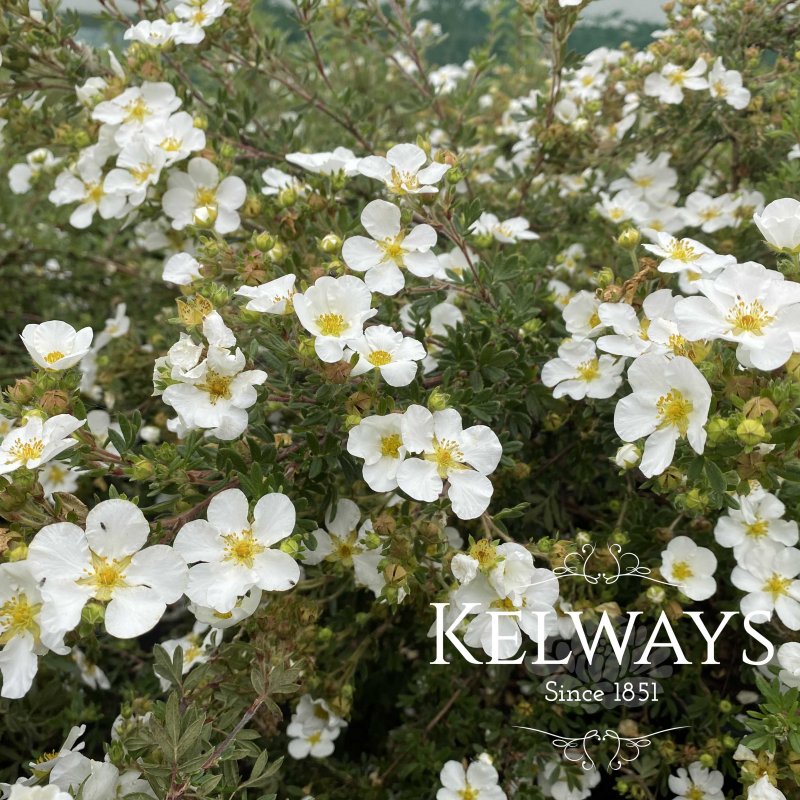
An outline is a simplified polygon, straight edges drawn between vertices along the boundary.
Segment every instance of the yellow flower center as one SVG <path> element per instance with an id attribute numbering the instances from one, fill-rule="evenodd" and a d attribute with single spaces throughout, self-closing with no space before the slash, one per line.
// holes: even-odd
<path id="1" fill-rule="evenodd" d="M 784 577 L 776 573 L 774 573 L 764 584 L 762 591 L 772 595 L 773 601 L 777 600 L 780 596 L 788 594 L 788 589 L 792 582 L 790 578 Z"/>
<path id="2" fill-rule="evenodd" d="M 576 369 L 580 380 L 582 380 L 587 382 L 592 381 L 599 377 L 600 372 L 599 371 L 598 360 L 594 358 L 578 365 Z"/>
<path id="3" fill-rule="evenodd" d="M 447 476 L 449 471 L 461 469 L 465 468 L 462 463 L 464 456 L 457 443 L 448 439 L 440 440 L 436 437 L 433 438 L 433 453 L 423 455 L 424 459 L 432 462 L 436 464 L 438 474 L 444 480 Z"/>
<path id="4" fill-rule="evenodd" d="M 200 9 L 193 14 L 191 18 L 192 22 L 196 25 L 202 25 L 207 18 L 207 14 Z"/>
<path id="5" fill-rule="evenodd" d="M 339 537 L 331 535 L 333 550 L 330 559 L 332 561 L 339 561 L 346 567 L 352 566 L 352 562 L 353 556 L 359 554 L 364 548 L 357 543 L 358 532 L 353 530 L 345 537 Z"/>
<path id="6" fill-rule="evenodd" d="M 696 252 L 694 248 L 687 239 L 682 239 L 675 242 L 671 247 L 669 253 L 669 258 L 686 263 L 691 263 L 697 260 L 701 255 Z"/>
<path id="7" fill-rule="evenodd" d="M 188 646 L 184 652 L 184 663 L 188 664 L 200 658 L 203 654 L 202 648 L 195 641 Z"/>
<path id="8" fill-rule="evenodd" d="M 588 326 L 593 329 L 601 324 L 601 319 L 596 311 L 588 318 Z"/>
<path id="9" fill-rule="evenodd" d="M 505 611 L 517 611 L 518 607 L 514 605 L 514 604 L 510 598 L 506 597 L 507 598 L 495 600 L 491 603 L 491 607 L 496 608 L 502 609 Z"/>
<path id="10" fill-rule="evenodd" d="M 168 152 L 177 152 L 180 148 L 181 144 L 180 140 L 174 137 L 167 137 L 160 142 L 160 148 Z"/>
<path id="11" fill-rule="evenodd" d="M 682 86 L 684 82 L 686 77 L 684 69 L 677 69 L 670 75 L 668 79 L 671 84 L 675 85 Z"/>
<path id="12" fill-rule="evenodd" d="M 341 336 L 347 327 L 344 317 L 340 314 L 328 312 L 321 315 L 315 320 L 322 336 L 332 336 L 336 337 Z"/>
<path id="13" fill-rule="evenodd" d="M 195 205 L 199 207 L 216 207 L 216 192 L 215 188 L 201 187 L 196 190 L 195 197 Z"/>
<path id="14" fill-rule="evenodd" d="M 149 109 L 143 99 L 140 97 L 128 104 L 125 108 L 127 115 L 124 122 L 143 122 L 147 117 L 149 113 Z"/>
<path id="15" fill-rule="evenodd" d="M 228 534 L 222 537 L 225 543 L 225 553 L 224 558 L 237 564 L 251 568 L 253 567 L 255 556 L 265 551 L 266 547 L 256 540 L 251 529 L 246 529 L 240 532 Z"/>
<path id="16" fill-rule="evenodd" d="M 653 184 L 654 180 L 651 176 L 643 176 L 634 180 L 634 184 L 641 188 L 648 188 Z"/>
<path id="17" fill-rule="evenodd" d="M 0 607 L 0 626 L 3 630 L 0 634 L 0 645 L 4 645 L 14 637 L 26 633 L 32 633 L 37 642 L 39 637 L 39 627 L 35 618 L 41 608 L 41 604 L 35 604 L 30 602 L 24 592 L 13 596 Z"/>
<path id="18" fill-rule="evenodd" d="M 67 471 L 56 464 L 51 464 L 49 471 L 49 479 L 53 484 L 59 485 L 63 482 L 67 475 Z"/>
<path id="19" fill-rule="evenodd" d="M 391 355 L 385 350 L 372 351 L 368 357 L 369 362 L 378 367 L 391 363 L 392 359 Z"/>
<path id="20" fill-rule="evenodd" d="M 125 577 L 125 571 L 132 561 L 133 556 L 128 556 L 119 560 L 107 557 L 100 556 L 92 551 L 91 556 L 92 563 L 91 571 L 87 571 L 86 577 L 79 579 L 78 583 L 92 587 L 94 597 L 101 601 L 108 601 L 112 599 L 115 590 L 128 586 Z"/>
<path id="21" fill-rule="evenodd" d="M 717 81 L 712 84 L 712 86 L 716 94 L 721 97 L 725 97 L 727 94 L 727 89 L 722 81 Z"/>
<path id="22" fill-rule="evenodd" d="M 490 540 L 486 539 L 482 539 L 475 542 L 469 549 L 469 555 L 477 560 L 481 569 L 487 570 L 492 568 L 496 565 L 498 560 L 496 548 Z"/>
<path id="23" fill-rule="evenodd" d="M 609 215 L 612 220 L 620 220 L 624 216 L 624 212 L 620 207 L 610 209 Z"/>
<path id="24" fill-rule="evenodd" d="M 691 787 L 686 794 L 686 800 L 705 800 L 706 795 L 704 791 L 696 786 Z"/>
<path id="25" fill-rule="evenodd" d="M 416 174 L 400 171 L 393 167 L 391 173 L 389 180 L 388 187 L 390 191 L 396 194 L 403 194 L 408 191 L 412 191 L 419 188 L 420 184 Z"/>
<path id="26" fill-rule="evenodd" d="M 378 243 L 384 255 L 382 261 L 393 261 L 399 266 L 403 266 L 403 257 L 404 251 L 402 245 L 404 237 L 404 233 L 400 232 L 395 238 L 387 238 Z"/>
<path id="27" fill-rule="evenodd" d="M 48 364 L 52 364 L 61 359 L 66 355 L 60 351 L 52 351 L 43 357 Z"/>
<path id="28" fill-rule="evenodd" d="M 36 438 L 28 441 L 19 441 L 10 448 L 10 452 L 18 462 L 24 463 L 40 458 L 44 451 L 44 442 L 40 439 Z"/>
<path id="29" fill-rule="evenodd" d="M 744 333 L 750 333 L 757 336 L 763 335 L 763 329 L 773 321 L 775 317 L 768 313 L 760 301 L 756 300 L 749 303 L 739 300 L 729 313 L 727 319 L 734 335 L 740 335 Z"/>
<path id="30" fill-rule="evenodd" d="M 319 743 L 322 737 L 321 731 L 316 731 L 308 735 L 307 740 L 312 745 Z"/>
<path id="31" fill-rule="evenodd" d="M 403 444 L 401 436 L 397 433 L 393 433 L 388 436 L 381 438 L 380 447 L 381 456 L 387 457 L 398 458 L 399 456 L 399 449 Z"/>
<path id="32" fill-rule="evenodd" d="M 684 561 L 674 562 L 672 569 L 672 573 L 674 580 L 681 582 L 693 576 L 693 571 L 687 562 Z"/>
<path id="33" fill-rule="evenodd" d="M 86 198 L 87 200 L 96 204 L 100 202 L 105 194 L 101 183 L 91 183 L 86 186 Z"/>
<path id="34" fill-rule="evenodd" d="M 206 375 L 205 382 L 197 386 L 208 393 L 210 401 L 214 406 L 220 399 L 231 399 L 230 385 L 233 379 L 231 376 L 227 376 L 221 375 L 209 369 Z"/>
<path id="35" fill-rule="evenodd" d="M 138 168 L 134 168 L 130 170 L 132 176 L 133 176 L 137 183 L 141 184 L 147 181 L 155 172 L 155 168 L 151 164 L 141 163 Z"/>
<path id="36" fill-rule="evenodd" d="M 682 436 L 688 431 L 689 415 L 693 408 L 692 402 L 685 398 L 679 390 L 673 389 L 665 395 L 660 397 L 656 404 L 657 413 L 660 420 L 659 428 L 671 426 L 676 427 Z"/>
<path id="37" fill-rule="evenodd" d="M 718 209 L 713 207 L 709 207 L 709 208 L 701 212 L 700 213 L 700 217 L 705 221 L 709 221 L 714 219 L 718 217 L 720 213 Z"/>
<path id="38" fill-rule="evenodd" d="M 761 538 L 767 535 L 769 527 L 768 521 L 759 519 L 754 522 L 747 525 L 746 528 L 746 534 L 751 537 L 756 538 Z"/>

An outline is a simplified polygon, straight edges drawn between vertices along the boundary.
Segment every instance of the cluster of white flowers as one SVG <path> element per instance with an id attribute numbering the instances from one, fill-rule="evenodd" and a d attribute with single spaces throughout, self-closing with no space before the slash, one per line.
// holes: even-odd
<path id="1" fill-rule="evenodd" d="M 163 47 L 169 43 L 182 44 L 198 44 L 204 40 L 206 33 L 205 29 L 218 20 L 231 5 L 223 0 L 189 0 L 174 6 L 173 13 L 177 20 L 172 22 L 162 19 L 142 20 L 127 30 L 124 35 L 125 39 L 152 47 Z"/>
<path id="2" fill-rule="evenodd" d="M 301 697 L 287 728 L 287 733 L 289 737 L 288 752 L 294 759 L 302 759 L 311 756 L 315 758 L 323 758 L 332 754 L 335 746 L 334 742 L 347 725 L 345 721 L 333 712 L 324 699 L 314 699 L 307 694 Z"/>
<path id="3" fill-rule="evenodd" d="M 742 110 L 749 104 L 751 96 L 749 90 L 743 87 L 742 76 L 738 71 L 725 69 L 722 58 L 716 59 L 710 71 L 706 60 L 700 56 L 689 69 L 673 63 L 666 63 L 660 71 L 651 73 L 644 81 L 644 91 L 646 95 L 657 98 L 660 102 L 668 104 L 681 104 L 684 99 L 684 90 L 698 91 L 707 90 L 713 98 L 722 100 L 735 109 Z"/>

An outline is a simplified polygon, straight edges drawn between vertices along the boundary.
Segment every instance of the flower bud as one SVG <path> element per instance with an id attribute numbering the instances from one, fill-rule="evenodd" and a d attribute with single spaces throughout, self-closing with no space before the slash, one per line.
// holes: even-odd
<path id="1" fill-rule="evenodd" d="M 646 594 L 647 599 L 652 603 L 656 605 L 663 603 L 666 596 L 665 590 L 660 586 L 652 586 L 647 589 Z"/>
<path id="2" fill-rule="evenodd" d="M 241 213 L 243 217 L 251 219 L 257 217 L 261 212 L 263 208 L 261 198 L 256 195 L 248 195 L 244 204 L 241 209 Z"/>
<path id="3" fill-rule="evenodd" d="M 730 713 L 733 709 L 733 705 L 730 701 L 726 699 L 722 699 L 719 704 L 719 708 L 721 712 L 726 714 Z"/>
<path id="4" fill-rule="evenodd" d="M 768 398 L 760 396 L 754 397 L 747 401 L 743 409 L 745 416 L 749 419 L 759 419 L 768 424 L 772 423 L 778 418 L 779 414 L 778 407 Z"/>
<path id="5" fill-rule="evenodd" d="M 360 416 L 356 414 L 349 414 L 345 419 L 345 429 L 348 430 L 355 427 L 360 424 L 361 420 Z"/>
<path id="6" fill-rule="evenodd" d="M 709 443 L 714 444 L 720 441 L 726 437 L 730 428 L 730 421 L 721 417 L 712 417 L 707 424 L 706 429 Z"/>
<path id="7" fill-rule="evenodd" d="M 294 538 L 283 539 L 280 545 L 279 549 L 283 552 L 293 557 L 297 556 L 300 551 L 300 543 Z"/>
<path id="8" fill-rule="evenodd" d="M 278 205 L 282 208 L 286 208 L 292 206 L 297 200 L 297 191 L 291 187 L 287 187 L 278 192 L 277 199 Z"/>
<path id="9" fill-rule="evenodd" d="M 26 560 L 28 553 L 28 547 L 26 544 L 22 543 L 9 550 L 7 554 L 10 561 L 15 562 Z"/>
<path id="10" fill-rule="evenodd" d="M 683 473 L 677 468 L 673 466 L 664 471 L 657 479 L 657 482 L 660 488 L 666 491 L 673 491 L 681 487 L 683 483 L 684 477 Z"/>
<path id="11" fill-rule="evenodd" d="M 601 288 L 605 288 L 614 283 L 615 279 L 614 271 L 610 267 L 606 266 L 599 270 L 596 276 L 597 285 Z"/>
<path id="12" fill-rule="evenodd" d="M 764 426 L 760 421 L 753 419 L 745 419 L 737 426 L 736 433 L 739 440 L 747 445 L 755 445 L 765 440 L 767 435 Z"/>
<path id="13" fill-rule="evenodd" d="M 81 615 L 81 620 L 86 623 L 92 626 L 103 622 L 105 615 L 105 608 L 101 603 L 94 601 L 90 601 L 83 609 Z"/>
<path id="14" fill-rule="evenodd" d="M 627 470 L 634 468 L 639 463 L 641 456 L 641 451 L 634 443 L 626 443 L 620 447 L 614 457 L 614 461 L 619 468 Z"/>
<path id="15" fill-rule="evenodd" d="M 627 228 L 618 236 L 617 241 L 620 246 L 626 249 L 633 249 L 638 245 L 641 239 L 641 235 L 637 229 L 631 227 Z"/>
<path id="16" fill-rule="evenodd" d="M 450 396 L 442 391 L 438 388 L 435 388 L 429 395 L 427 403 L 428 409 L 433 412 L 440 411 L 447 408 L 449 404 Z"/>
<path id="17" fill-rule="evenodd" d="M 276 244 L 275 238 L 267 232 L 261 232 L 255 236 L 253 241 L 257 249 L 265 253 L 273 249 Z"/>
<path id="18" fill-rule="evenodd" d="M 40 408 L 50 415 L 55 415 L 63 413 L 69 410 L 70 404 L 68 393 L 62 390 L 49 390 L 43 394 L 39 402 Z"/>
<path id="19" fill-rule="evenodd" d="M 142 457 L 135 460 L 130 470 L 130 476 L 136 480 L 144 480 L 150 477 L 154 474 L 155 470 L 153 462 L 146 458 Z"/>
<path id="20" fill-rule="evenodd" d="M 329 233 L 322 238 L 319 243 L 320 249 L 325 253 L 331 255 L 338 253 L 342 246 L 342 241 L 340 237 L 333 233 Z"/>
<path id="21" fill-rule="evenodd" d="M 279 239 L 267 253 L 268 258 L 275 263 L 279 263 L 285 259 L 288 254 L 288 251 L 285 245 Z"/>
<path id="22" fill-rule="evenodd" d="M 8 389 L 8 394 L 11 400 L 20 404 L 24 404 L 30 401 L 34 394 L 35 387 L 32 381 L 27 378 L 22 379 L 18 379 L 13 386 Z"/>
<path id="23" fill-rule="evenodd" d="M 591 542 L 592 537 L 590 533 L 585 531 L 579 531 L 575 537 L 576 546 L 581 547 Z"/>
<path id="24" fill-rule="evenodd" d="M 715 760 L 711 755 L 707 753 L 703 753 L 699 759 L 700 763 L 707 768 L 713 767 Z"/>

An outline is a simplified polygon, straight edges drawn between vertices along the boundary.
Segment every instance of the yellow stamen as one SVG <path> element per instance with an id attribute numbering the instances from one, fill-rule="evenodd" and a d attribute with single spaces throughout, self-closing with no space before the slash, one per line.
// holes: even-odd
<path id="1" fill-rule="evenodd" d="M 691 263 L 699 259 L 701 254 L 697 252 L 687 239 L 682 239 L 675 242 L 669 250 L 669 258 L 680 261 L 684 263 Z"/>
<path id="2" fill-rule="evenodd" d="M 44 450 L 44 442 L 40 439 L 36 438 L 28 441 L 19 441 L 10 448 L 10 452 L 18 462 L 23 463 L 40 458 Z"/>
<path id="3" fill-rule="evenodd" d="M 746 525 L 746 534 L 751 537 L 756 538 L 761 538 L 767 535 L 769 527 L 769 521 L 759 519 L 754 522 Z"/>
<path id="4" fill-rule="evenodd" d="M 769 314 L 758 299 L 746 304 L 741 298 L 729 312 L 727 320 L 731 326 L 733 335 L 740 335 L 744 333 L 750 333 L 757 336 L 763 335 L 764 327 L 768 325 L 774 320 L 774 316 Z"/>
<path id="5" fill-rule="evenodd" d="M 221 375 L 209 369 L 206 375 L 205 382 L 197 386 L 207 392 L 211 403 L 215 405 L 219 399 L 231 399 L 231 394 L 230 387 L 233 377 Z"/>
<path id="6" fill-rule="evenodd" d="M 369 354 L 368 359 L 371 364 L 378 367 L 391 363 L 392 359 L 391 355 L 387 351 L 381 350 L 376 350 Z"/>
<path id="7" fill-rule="evenodd" d="M 92 551 L 91 556 L 92 563 L 91 571 L 86 570 L 86 577 L 77 580 L 79 584 L 91 586 L 95 598 L 101 601 L 108 601 L 112 599 L 115 590 L 128 586 L 125 577 L 125 571 L 132 561 L 132 555 L 119 560 L 108 557 L 99 556 Z"/>
<path id="8" fill-rule="evenodd" d="M 578 365 L 576 369 L 579 375 L 579 379 L 587 382 L 592 381 L 600 376 L 598 360 L 594 358 Z"/>
<path id="9" fill-rule="evenodd" d="M 35 604 L 30 602 L 24 592 L 13 596 L 0 607 L 0 628 L 2 632 L 0 636 L 0 645 L 4 645 L 14 637 L 26 633 L 32 633 L 37 642 L 39 638 L 39 627 L 35 619 L 41 608 L 41 604 Z"/>
<path id="10" fill-rule="evenodd" d="M 687 562 L 683 561 L 679 561 L 674 564 L 672 568 L 672 573 L 673 577 L 676 581 L 681 582 L 693 576 L 693 571 Z"/>
<path id="11" fill-rule="evenodd" d="M 781 576 L 775 572 L 765 583 L 762 590 L 772 596 L 773 601 L 777 600 L 780 596 L 787 595 L 789 587 L 792 583 L 792 579 Z"/>
<path id="12" fill-rule="evenodd" d="M 52 351 L 43 357 L 48 364 L 52 364 L 61 359 L 66 355 L 60 351 Z"/>
<path id="13" fill-rule="evenodd" d="M 256 540 L 250 528 L 243 531 L 226 535 L 222 537 L 225 543 L 225 559 L 249 568 L 253 567 L 255 556 L 265 551 L 266 547 Z"/>
<path id="14" fill-rule="evenodd" d="M 490 540 L 486 539 L 482 539 L 475 542 L 469 549 L 469 555 L 477 560 L 481 569 L 488 570 L 495 566 L 498 561 L 496 548 Z"/>
<path id="15" fill-rule="evenodd" d="M 341 336 L 346 329 L 347 325 L 342 315 L 330 312 L 322 314 L 316 319 L 316 323 L 319 328 L 321 336 L 332 336 L 336 337 Z"/>
<path id="16" fill-rule="evenodd" d="M 424 459 L 436 463 L 438 475 L 443 479 L 447 478 L 449 471 L 466 468 L 462 464 L 464 456 L 457 443 L 448 439 L 440 440 L 436 437 L 433 438 L 433 453 L 423 455 Z"/>
<path id="17" fill-rule="evenodd" d="M 399 458 L 399 449 L 403 444 L 401 436 L 396 433 L 381 438 L 380 451 L 382 456 L 386 457 Z"/>
<path id="18" fill-rule="evenodd" d="M 655 405 L 660 421 L 659 428 L 671 426 L 677 427 L 681 435 L 685 435 L 688 429 L 689 416 L 694 406 L 678 389 L 673 389 L 665 395 L 660 397 Z"/>

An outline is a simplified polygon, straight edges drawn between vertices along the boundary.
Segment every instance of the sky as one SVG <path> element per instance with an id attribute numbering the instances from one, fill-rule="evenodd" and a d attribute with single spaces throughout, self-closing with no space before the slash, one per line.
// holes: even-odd
<path id="1" fill-rule="evenodd" d="M 619 12 L 629 19 L 653 21 L 660 21 L 664 19 L 664 15 L 660 7 L 663 0 L 594 0 L 583 13 L 588 17 L 597 16 Z M 101 8 L 98 0 L 63 0 L 62 7 L 69 9 L 75 9 L 85 13 L 99 12 Z M 137 4 L 131 0 L 117 0 L 119 7 L 126 12 L 134 12 Z"/>

